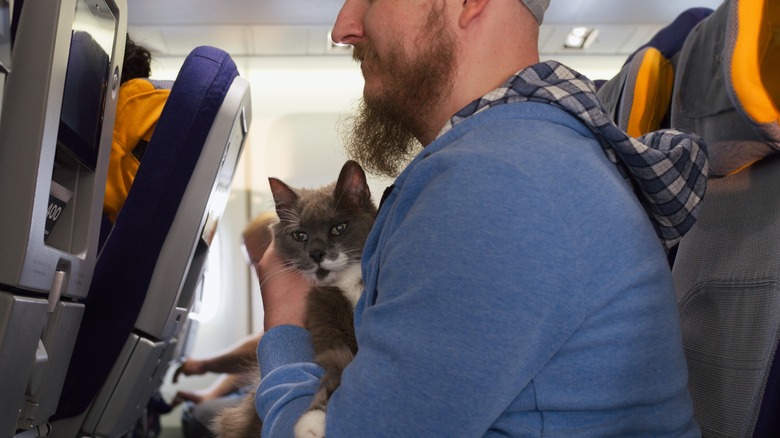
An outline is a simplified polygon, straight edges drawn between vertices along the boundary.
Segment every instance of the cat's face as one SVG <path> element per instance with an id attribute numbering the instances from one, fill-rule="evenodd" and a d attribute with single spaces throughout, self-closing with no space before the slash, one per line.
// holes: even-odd
<path id="1" fill-rule="evenodd" d="M 293 189 L 277 179 L 271 177 L 270 181 L 280 222 L 274 226 L 274 244 L 279 255 L 293 268 L 299 271 L 319 285 L 333 280 L 334 276 L 360 261 L 364 244 L 373 224 L 377 209 L 372 202 L 362 169 L 355 162 L 349 162 L 344 166 L 337 182 L 318 189 Z"/>

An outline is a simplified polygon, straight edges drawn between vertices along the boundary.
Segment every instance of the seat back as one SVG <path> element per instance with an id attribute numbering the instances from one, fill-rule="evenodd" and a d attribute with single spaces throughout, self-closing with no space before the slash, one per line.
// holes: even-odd
<path id="1" fill-rule="evenodd" d="M 689 386 L 694 404 L 694 414 L 705 436 L 750 436 L 762 405 L 763 391 L 777 346 L 780 321 L 780 262 L 777 255 L 780 251 L 780 196 L 775 189 L 780 182 L 779 157 L 771 157 L 729 177 L 710 180 L 698 223 L 680 242 L 673 271 L 681 315 L 683 339 L 689 370 Z"/>
<path id="2" fill-rule="evenodd" d="M 780 179 L 780 130 L 778 106 L 780 102 L 778 66 L 780 46 L 776 33 L 780 20 L 780 4 L 770 0 L 728 0 L 691 32 L 681 53 L 672 106 L 672 127 L 696 132 L 709 144 L 710 178 L 698 222 L 680 242 L 673 270 L 681 315 L 683 339 L 689 370 L 689 385 L 694 405 L 694 414 L 705 436 L 777 436 L 777 425 L 768 420 L 766 412 L 777 404 L 777 376 L 771 373 L 780 335 L 780 195 L 777 190 Z M 776 409 L 769 417 L 777 418 Z"/>
<path id="3" fill-rule="evenodd" d="M 708 8 L 692 8 L 683 12 L 671 23 L 655 34 L 652 39 L 630 55 L 619 73 L 600 87 L 597 94 L 604 104 L 607 111 L 618 126 L 634 138 L 650 132 L 670 127 L 670 110 L 674 81 L 675 66 L 681 49 L 686 38 L 693 27 L 713 12 Z"/>
<path id="4" fill-rule="evenodd" d="M 8 45 L 0 46 L 7 78 L 0 96 L 3 108 L 0 114 L 0 227 L 3 243 L 0 249 L 0 415 L 0 436 L 11 436 L 19 430 L 43 427 L 55 411 L 84 309 L 81 299 L 87 296 L 97 255 L 100 220 L 119 80 L 125 41 L 127 4 L 125 0 L 53 0 L 46 2 L 14 1 L 10 31 L 13 48 L 8 64 Z"/>
<path id="5" fill-rule="evenodd" d="M 653 47 L 646 47 L 634 55 L 627 68 L 627 74 L 616 115 L 617 124 L 631 136 L 636 137 L 668 126 L 668 117 L 674 79 L 674 73 L 672 64 L 659 50 Z"/>
<path id="6" fill-rule="evenodd" d="M 141 414 L 148 400 L 159 385 L 176 349 L 182 326 L 193 303 L 196 288 L 220 216 L 224 208 L 233 175 L 251 119 L 248 82 L 239 77 L 235 64 L 226 52 L 212 47 L 198 47 L 187 57 L 176 79 L 124 204 L 98 258 L 81 325 L 55 419 L 82 417 L 82 432 L 99 436 L 117 436 L 127 431 Z"/>

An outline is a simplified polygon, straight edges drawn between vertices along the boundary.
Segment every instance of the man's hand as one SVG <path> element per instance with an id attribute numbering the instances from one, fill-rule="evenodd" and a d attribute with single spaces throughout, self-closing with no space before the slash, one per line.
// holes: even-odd
<path id="1" fill-rule="evenodd" d="M 186 391 L 178 391 L 170 404 L 172 408 L 184 402 L 189 401 L 198 404 L 215 398 L 217 397 L 207 389 L 206 390 Z"/>
<path id="2" fill-rule="evenodd" d="M 186 376 L 195 375 L 201 375 L 206 373 L 207 371 L 203 362 L 203 361 L 188 358 L 177 368 L 174 374 L 172 379 L 173 383 L 177 383 L 180 375 L 183 374 Z"/>
<path id="3" fill-rule="evenodd" d="M 264 327 L 265 332 L 279 325 L 292 325 L 305 327 L 305 320 L 306 298 L 311 285 L 301 274 L 288 266 L 285 266 L 278 256 L 272 244 L 266 251 L 256 268 L 260 283 L 264 312 Z"/>

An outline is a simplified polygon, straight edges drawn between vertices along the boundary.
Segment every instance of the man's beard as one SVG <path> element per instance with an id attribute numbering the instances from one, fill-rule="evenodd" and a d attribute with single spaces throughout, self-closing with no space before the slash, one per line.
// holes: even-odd
<path id="1" fill-rule="evenodd" d="M 425 33 L 420 40 L 420 45 L 429 44 L 429 48 L 412 58 L 397 50 L 388 54 L 380 61 L 371 47 L 360 43 L 355 46 L 353 56 L 357 61 L 369 61 L 373 63 L 372 69 L 381 74 L 383 88 L 381 94 L 364 96 L 356 114 L 346 119 L 351 125 L 346 137 L 346 148 L 349 155 L 361 164 L 370 173 L 395 177 L 422 147 L 415 135 L 437 127 L 428 126 L 428 118 L 451 92 L 455 63 L 455 44 L 453 35 L 446 27 L 443 7 L 438 9 L 434 6 L 429 14 Z"/>

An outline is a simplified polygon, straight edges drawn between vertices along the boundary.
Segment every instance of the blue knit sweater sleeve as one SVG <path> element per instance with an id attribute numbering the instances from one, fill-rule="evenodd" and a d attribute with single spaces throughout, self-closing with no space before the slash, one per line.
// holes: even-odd
<path id="1" fill-rule="evenodd" d="M 267 437 L 278 436 L 293 437 L 292 431 L 296 421 L 309 405 L 311 398 L 318 386 L 323 370 L 313 362 L 314 356 L 309 335 L 305 329 L 293 326 L 277 326 L 264 334 L 259 344 L 257 353 L 262 380 L 256 394 L 256 404 L 258 416 L 268 420 L 264 422 L 262 436 Z"/>

